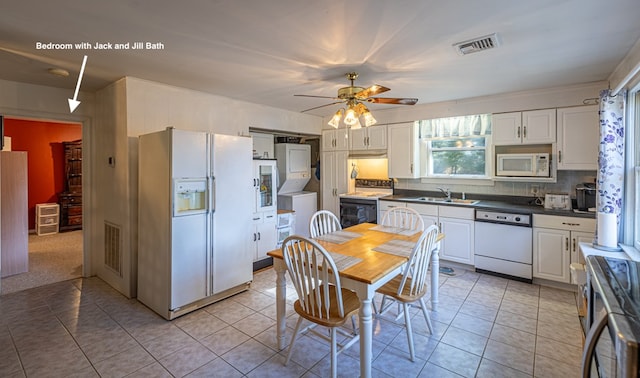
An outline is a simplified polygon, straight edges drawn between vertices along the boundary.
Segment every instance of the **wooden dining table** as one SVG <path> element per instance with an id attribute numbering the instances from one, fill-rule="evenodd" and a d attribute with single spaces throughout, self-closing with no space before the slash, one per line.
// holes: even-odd
<path id="1" fill-rule="evenodd" d="M 360 377 L 371 377 L 372 347 L 372 326 L 373 322 L 372 301 L 376 290 L 403 271 L 412 248 L 420 237 L 421 231 L 410 232 L 369 223 L 362 223 L 315 240 L 334 256 L 339 273 L 342 287 L 355 291 L 360 301 L 359 318 L 360 348 Z M 285 346 L 286 324 L 286 268 L 281 249 L 269 251 L 268 255 L 274 258 L 274 268 L 276 272 L 276 296 L 277 338 L 278 348 L 282 350 Z M 437 311 L 438 297 L 438 281 L 440 240 L 445 236 L 440 234 L 432 255 L 431 268 L 431 301 L 432 311 Z"/>

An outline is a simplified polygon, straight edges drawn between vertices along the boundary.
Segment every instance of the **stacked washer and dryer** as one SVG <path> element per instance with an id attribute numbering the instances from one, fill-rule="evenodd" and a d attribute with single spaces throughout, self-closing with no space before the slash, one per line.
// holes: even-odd
<path id="1" fill-rule="evenodd" d="M 309 230 L 309 224 L 312 216 L 317 210 L 317 192 L 303 190 L 311 178 L 311 146 L 307 144 L 279 143 L 275 145 L 279 183 L 278 188 L 278 197 L 277 202 L 279 210 L 287 210 L 294 211 L 295 217 L 295 233 L 305 237 L 310 237 Z"/>

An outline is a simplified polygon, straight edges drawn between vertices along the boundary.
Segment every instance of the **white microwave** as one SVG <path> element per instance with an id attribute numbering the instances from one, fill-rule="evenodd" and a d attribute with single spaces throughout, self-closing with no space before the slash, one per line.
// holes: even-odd
<path id="1" fill-rule="evenodd" d="M 520 153 L 518 154 L 496 154 L 496 176 L 527 177 L 550 177 L 550 161 L 548 153 Z"/>

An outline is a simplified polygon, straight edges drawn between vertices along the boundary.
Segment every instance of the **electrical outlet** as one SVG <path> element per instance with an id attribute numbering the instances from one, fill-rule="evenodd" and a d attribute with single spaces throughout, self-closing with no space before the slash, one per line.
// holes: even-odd
<path id="1" fill-rule="evenodd" d="M 540 190 L 539 186 L 537 185 L 531 185 L 530 189 L 532 194 L 536 196 L 539 194 Z"/>

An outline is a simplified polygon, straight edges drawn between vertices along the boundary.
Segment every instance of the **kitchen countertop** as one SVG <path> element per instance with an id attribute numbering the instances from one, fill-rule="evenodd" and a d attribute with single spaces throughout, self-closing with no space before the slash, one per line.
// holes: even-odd
<path id="1" fill-rule="evenodd" d="M 534 203 L 535 198 L 531 197 L 527 197 L 487 195 L 471 195 L 465 198 L 470 199 L 479 201 L 473 205 L 448 202 L 431 202 L 415 200 L 418 197 L 427 197 L 444 198 L 442 194 L 438 192 L 428 192 L 404 190 L 397 191 L 392 195 L 381 197 L 380 200 L 396 201 L 401 202 L 450 206 L 469 207 L 477 209 L 493 210 L 507 212 L 526 214 L 539 214 L 574 217 L 595 219 L 595 213 L 590 213 L 584 212 L 577 213 L 571 210 L 547 209 Z M 460 198 L 461 196 L 454 193 L 451 198 Z"/>

